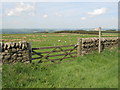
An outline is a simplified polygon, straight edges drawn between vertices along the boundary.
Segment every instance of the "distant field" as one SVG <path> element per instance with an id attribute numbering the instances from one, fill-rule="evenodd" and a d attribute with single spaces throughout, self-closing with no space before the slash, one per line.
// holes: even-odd
<path id="1" fill-rule="evenodd" d="M 66 33 L 37 33 L 33 34 L 3 34 L 2 36 L 3 42 L 16 42 L 23 41 L 27 41 L 32 43 L 32 47 L 37 47 L 50 46 L 65 45 L 76 44 L 77 42 L 77 38 L 83 38 L 94 37 L 98 37 L 98 35 L 81 34 L 76 34 Z M 110 34 L 104 33 L 103 36 L 106 37 L 115 37 L 118 35 L 116 34 Z"/>
<path id="2" fill-rule="evenodd" d="M 118 48 L 111 48 L 113 49 L 108 49 L 106 50 L 100 54 L 99 55 L 96 51 L 92 54 L 84 56 L 80 56 L 80 57 L 74 59 L 74 61 L 59 64 L 55 64 L 50 66 L 45 67 L 40 64 L 21 64 L 7 65 L 3 65 L 3 82 L 2 84 L 3 88 L 118 88 Z M 71 60 L 70 58 L 69 60 Z"/>
<path id="3" fill-rule="evenodd" d="M 118 33 L 102 33 L 102 35 L 118 35 Z"/>

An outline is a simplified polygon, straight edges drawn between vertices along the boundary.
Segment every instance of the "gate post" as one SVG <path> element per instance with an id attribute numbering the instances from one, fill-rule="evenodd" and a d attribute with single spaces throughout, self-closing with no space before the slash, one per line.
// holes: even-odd
<path id="1" fill-rule="evenodd" d="M 101 50 L 101 27 L 99 27 L 99 42 L 98 51 L 100 54 Z"/>
<path id="2" fill-rule="evenodd" d="M 78 44 L 77 51 L 77 57 L 79 57 L 82 53 L 82 38 L 78 38 L 78 41 L 77 46 Z"/>
<path id="3" fill-rule="evenodd" d="M 28 43 L 29 55 L 29 60 L 31 64 L 32 62 L 32 50 L 31 43 Z"/>

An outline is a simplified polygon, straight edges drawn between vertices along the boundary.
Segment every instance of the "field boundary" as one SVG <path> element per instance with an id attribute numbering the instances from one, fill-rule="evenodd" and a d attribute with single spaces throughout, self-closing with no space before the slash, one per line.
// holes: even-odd
<path id="1" fill-rule="evenodd" d="M 119 40 L 118 37 L 105 37 L 100 39 L 101 43 L 100 48 L 99 47 L 99 38 L 78 38 L 78 41 L 76 45 L 57 46 L 43 47 L 36 48 L 32 48 L 32 47 L 31 43 L 27 42 L 11 43 L 0 43 L 1 55 L 0 59 L 1 59 L 3 64 L 6 63 L 10 64 L 11 63 L 21 62 L 24 63 L 35 63 L 33 62 L 41 63 L 46 62 L 44 63 L 50 62 L 54 63 L 63 61 L 65 59 L 77 57 L 93 52 L 93 51 L 101 49 L 102 52 L 105 48 L 111 47 L 118 44 Z"/>
<path id="2" fill-rule="evenodd" d="M 110 38 L 108 37 L 106 38 L 101 38 L 101 43 L 100 48 L 99 47 L 99 38 L 78 38 L 78 43 L 75 45 L 59 46 L 48 47 L 32 48 L 32 55 L 36 55 L 35 54 L 39 56 L 40 57 L 32 58 L 32 61 L 36 59 L 41 59 L 37 62 L 39 63 L 48 62 L 48 61 L 52 62 L 56 63 L 54 62 L 59 60 L 59 62 L 65 59 L 70 58 L 79 57 L 79 56 L 87 54 L 92 52 L 96 50 L 98 50 L 99 53 L 99 50 L 100 49 L 100 51 L 102 51 L 106 48 L 111 47 L 117 44 L 118 42 L 118 38 L 114 37 Z M 54 53 L 57 52 L 64 52 L 64 54 L 61 54 L 51 55 L 49 54 Z M 33 51 L 36 50 L 42 50 L 44 49 L 50 50 L 48 51 L 42 52 Z M 49 59 L 49 57 L 56 57 L 59 56 L 63 56 L 63 57 L 55 59 Z M 72 47 L 72 49 L 64 49 L 66 50 L 61 49 L 64 47 Z M 48 55 L 41 55 L 45 53 Z M 51 50 L 48 49 L 51 49 L 52 47 L 52 50 Z M 71 55 L 76 54 L 73 56 Z M 60 50 L 55 50 L 58 49 Z M 69 52 L 66 52 L 67 51 Z M 67 57 L 68 56 L 70 57 Z M 44 59 L 46 60 L 43 60 Z"/>

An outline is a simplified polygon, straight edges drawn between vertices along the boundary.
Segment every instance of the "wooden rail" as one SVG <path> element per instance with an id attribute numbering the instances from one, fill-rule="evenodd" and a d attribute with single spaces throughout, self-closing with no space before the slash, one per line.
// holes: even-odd
<path id="1" fill-rule="evenodd" d="M 41 54 L 48 53 L 51 51 L 46 51 L 44 52 L 37 52 L 36 54 L 40 54 L 43 53 Z M 56 50 L 54 51 L 53 49 L 53 53 L 60 52 L 62 51 L 60 50 Z M 66 49 L 63 51 L 69 51 L 74 50 L 72 49 Z M 32 55 L 36 55 L 34 54 L 36 53 L 32 53 Z M 75 50 L 77 50 L 77 49 L 73 49 Z"/>
<path id="2" fill-rule="evenodd" d="M 63 54 L 51 55 L 47 55 L 45 58 L 51 57 L 62 56 L 74 54 L 77 54 L 77 52 L 71 52 L 73 53 Z M 32 60 L 41 58 L 43 57 L 35 57 L 37 58 L 32 58 Z"/>
<path id="3" fill-rule="evenodd" d="M 63 58 L 51 59 L 49 61 L 53 62 L 59 60 L 68 59 L 66 58 L 71 58 L 71 57 L 66 57 L 64 58 Z M 72 56 L 72 57 L 73 58 L 78 56 Z M 47 61 L 42 61 L 44 62 L 48 62 L 48 59 Z"/>
<path id="4" fill-rule="evenodd" d="M 46 47 L 36 48 L 32 48 L 32 50 L 45 49 L 55 48 L 64 47 L 71 47 L 76 45 L 67 45 L 65 46 L 56 46 Z"/>

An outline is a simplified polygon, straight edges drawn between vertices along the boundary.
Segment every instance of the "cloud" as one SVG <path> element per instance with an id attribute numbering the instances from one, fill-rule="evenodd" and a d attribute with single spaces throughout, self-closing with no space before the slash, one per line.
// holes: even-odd
<path id="1" fill-rule="evenodd" d="M 56 16 L 60 16 L 61 18 L 62 15 L 58 13 L 55 13 Z"/>
<path id="2" fill-rule="evenodd" d="M 44 14 L 43 17 L 43 18 L 47 18 L 48 16 L 48 14 Z"/>
<path id="3" fill-rule="evenodd" d="M 101 9 L 96 9 L 92 11 L 87 13 L 88 14 L 94 16 L 105 14 L 107 12 L 107 8 L 99 8 Z"/>
<path id="4" fill-rule="evenodd" d="M 35 7 L 29 4 L 21 3 L 19 3 L 15 8 L 11 9 L 7 12 L 7 16 L 15 16 L 23 14 L 21 13 L 27 13 L 25 12 L 30 13 L 32 12 L 33 14 L 33 12 L 35 8 Z"/>
<path id="5" fill-rule="evenodd" d="M 34 16 L 35 16 L 35 13 L 33 12 L 32 12 L 27 15 Z"/>
<path id="6" fill-rule="evenodd" d="M 81 20 L 86 20 L 88 18 L 84 17 L 81 17 Z"/>

